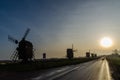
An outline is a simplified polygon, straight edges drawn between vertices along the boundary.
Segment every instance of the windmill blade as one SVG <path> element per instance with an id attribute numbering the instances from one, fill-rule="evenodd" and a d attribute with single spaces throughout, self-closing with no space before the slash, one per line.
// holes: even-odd
<path id="1" fill-rule="evenodd" d="M 73 50 L 73 52 L 77 52 L 79 50 L 75 49 L 77 50 Z"/>
<path id="2" fill-rule="evenodd" d="M 25 39 L 29 32 L 31 30 L 28 28 L 25 33 L 22 39 Z"/>
<path id="3" fill-rule="evenodd" d="M 16 44 L 18 44 L 18 40 L 15 39 L 9 35 L 8 36 L 8 40 L 15 43 Z"/>

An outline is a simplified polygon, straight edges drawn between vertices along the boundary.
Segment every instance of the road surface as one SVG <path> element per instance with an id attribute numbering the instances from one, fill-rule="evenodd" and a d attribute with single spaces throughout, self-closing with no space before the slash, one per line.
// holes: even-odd
<path id="1" fill-rule="evenodd" d="M 108 63 L 106 59 L 103 60 L 101 59 L 97 60 L 96 60 L 84 63 L 77 65 L 68 66 L 60 68 L 52 69 L 54 70 L 49 70 L 41 74 L 39 74 L 36 76 L 25 80 L 112 80 L 112 79 L 109 69 Z"/>

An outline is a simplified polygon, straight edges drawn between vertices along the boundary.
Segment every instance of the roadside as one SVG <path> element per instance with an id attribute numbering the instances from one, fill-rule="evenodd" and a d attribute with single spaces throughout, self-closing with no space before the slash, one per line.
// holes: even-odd
<path id="1" fill-rule="evenodd" d="M 111 55 L 109 57 L 108 55 L 106 59 L 108 60 L 111 72 L 112 76 L 114 80 L 120 80 L 120 57 L 119 56 Z"/>

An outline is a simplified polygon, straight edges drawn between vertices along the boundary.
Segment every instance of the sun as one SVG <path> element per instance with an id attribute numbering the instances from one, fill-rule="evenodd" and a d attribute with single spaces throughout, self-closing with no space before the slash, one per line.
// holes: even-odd
<path id="1" fill-rule="evenodd" d="M 100 42 L 101 46 L 106 47 L 104 48 L 108 48 L 111 47 L 113 43 L 112 44 L 112 39 L 108 37 L 103 37 L 105 38 L 102 38 Z"/>

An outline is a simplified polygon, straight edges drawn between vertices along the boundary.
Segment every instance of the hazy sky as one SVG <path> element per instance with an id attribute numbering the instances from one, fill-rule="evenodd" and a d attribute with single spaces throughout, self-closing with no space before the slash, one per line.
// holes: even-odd
<path id="1" fill-rule="evenodd" d="M 20 41 L 24 34 L 27 28 L 30 28 L 31 30 L 26 39 L 32 42 L 34 46 L 36 58 L 40 58 L 42 57 L 42 53 L 45 52 L 47 53 L 47 57 L 65 57 L 66 53 L 66 49 L 71 47 L 72 44 L 74 44 L 75 48 L 79 51 L 75 53 L 76 56 L 80 56 L 85 54 L 84 52 L 90 50 L 88 49 L 94 50 L 98 50 L 105 49 L 100 46 L 100 39 L 105 36 L 106 36 L 110 37 L 113 41 L 113 45 L 110 49 L 120 48 L 120 0 L 0 0 L 0 52 L 0 59 L 9 59 L 10 55 L 11 55 L 17 46 L 17 45 L 8 41 L 8 35 L 12 36 Z"/>

